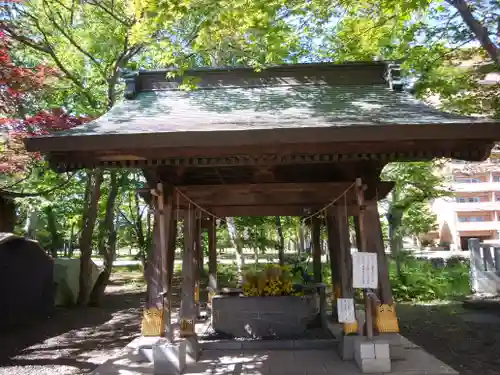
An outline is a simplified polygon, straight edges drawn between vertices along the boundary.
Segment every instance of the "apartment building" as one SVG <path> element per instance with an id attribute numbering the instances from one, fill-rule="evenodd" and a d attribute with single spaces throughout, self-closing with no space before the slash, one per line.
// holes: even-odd
<path id="1" fill-rule="evenodd" d="M 493 151 L 490 158 L 486 161 L 481 163 L 472 163 L 460 161 L 450 161 L 443 172 L 447 177 L 453 196 L 439 199 L 432 203 L 433 210 L 438 216 L 439 229 L 433 236 L 441 246 L 449 246 L 453 250 L 467 250 L 468 238 L 479 238 L 483 240 L 500 239 L 500 150 L 497 146 Z"/>

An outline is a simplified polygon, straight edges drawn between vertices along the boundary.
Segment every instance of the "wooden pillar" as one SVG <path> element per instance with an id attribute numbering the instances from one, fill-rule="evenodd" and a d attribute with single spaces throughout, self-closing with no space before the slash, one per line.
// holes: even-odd
<path id="1" fill-rule="evenodd" d="M 165 336 L 169 342 L 173 342 L 173 331 L 171 322 L 172 320 L 172 285 L 174 270 L 175 258 L 175 254 L 177 234 L 177 222 L 172 216 L 171 220 L 166 221 L 165 225 L 168 229 L 167 246 L 167 292 L 165 298 Z"/>
<path id="2" fill-rule="evenodd" d="M 356 178 L 356 195 L 358 207 L 359 207 L 357 236 L 358 235 L 357 242 L 359 239 L 358 247 L 358 251 L 365 252 L 370 252 L 367 246 L 367 237 L 366 232 L 367 228 L 365 215 L 366 207 L 364 196 L 364 192 L 367 186 L 363 184 L 361 178 Z M 368 339 L 372 339 L 373 335 L 373 317 L 372 315 L 374 311 L 372 308 L 373 303 L 369 296 L 370 289 L 364 289 L 363 291 L 365 308 L 365 319 L 366 335 Z"/>
<path id="3" fill-rule="evenodd" d="M 338 238 L 337 242 L 338 246 L 339 255 L 338 255 L 340 271 L 339 273 L 340 289 L 341 298 L 354 298 L 354 289 L 352 285 L 352 266 L 351 247 L 349 233 L 349 227 L 347 211 L 345 207 L 341 205 L 337 206 L 334 206 L 335 224 L 337 228 Z M 358 329 L 357 322 L 352 323 L 343 323 L 343 331 L 344 335 L 357 334 Z"/>
<path id="4" fill-rule="evenodd" d="M 339 264 L 340 256 L 339 235 L 338 226 L 336 225 L 335 218 L 330 211 L 327 216 L 327 227 L 328 249 L 330 264 L 332 288 L 332 299 L 331 303 L 332 315 L 336 322 L 338 320 L 337 309 L 337 299 L 341 297 L 340 268 Z"/>
<path id="5" fill-rule="evenodd" d="M 194 266 L 193 262 L 195 249 L 194 248 L 194 242 L 196 223 L 195 210 L 190 210 L 184 217 L 184 223 L 183 227 L 184 237 L 184 246 L 182 268 L 182 296 L 180 314 L 180 337 L 187 337 L 195 335 L 195 322 L 196 314 L 194 300 Z"/>
<path id="6" fill-rule="evenodd" d="M 196 314 L 196 318 L 200 316 L 200 289 L 201 269 L 200 260 L 202 252 L 201 237 L 201 212 L 197 212 L 196 217 L 195 223 L 195 227 L 193 231 L 194 235 L 194 252 L 193 256 L 194 274 L 194 301 Z"/>
<path id="7" fill-rule="evenodd" d="M 163 336 L 165 332 L 170 333 L 170 312 L 168 304 L 168 293 L 170 288 L 168 282 L 167 249 L 169 237 L 173 236 L 171 229 L 173 218 L 173 199 L 172 188 L 164 189 L 163 184 L 159 183 L 152 193 L 154 197 L 153 201 L 153 205 L 155 212 L 155 220 L 153 230 L 153 236 L 152 247 L 149 252 L 146 272 L 147 286 L 147 295 L 146 306 L 143 317 L 141 331 L 144 336 Z"/>
<path id="8" fill-rule="evenodd" d="M 312 246 L 313 268 L 313 277 L 315 283 L 322 283 L 322 274 L 321 251 L 320 231 L 321 227 L 321 219 L 316 215 L 311 218 L 312 232 Z"/>
<path id="9" fill-rule="evenodd" d="M 366 206 L 365 214 L 367 248 L 372 251 L 377 253 L 378 271 L 380 305 L 375 306 L 374 316 L 375 330 L 380 333 L 395 333 L 399 332 L 399 327 L 393 299 L 389 276 L 388 264 L 385 250 L 381 228 L 380 217 L 377 206 L 377 202 L 369 201 Z"/>
<path id="10" fill-rule="evenodd" d="M 218 289 L 217 276 L 217 260 L 216 237 L 216 222 L 214 218 L 210 216 L 209 220 L 208 233 L 208 251 L 209 255 L 208 264 L 208 273 L 209 271 L 208 280 L 208 285 L 209 295 L 208 302 L 211 303 L 211 298 L 214 296 Z"/>

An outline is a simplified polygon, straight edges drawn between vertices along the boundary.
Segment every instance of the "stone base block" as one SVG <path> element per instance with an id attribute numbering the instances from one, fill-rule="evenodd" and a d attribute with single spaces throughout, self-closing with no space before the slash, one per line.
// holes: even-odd
<path id="1" fill-rule="evenodd" d="M 354 357 L 357 364 L 363 373 L 385 373 L 391 371 L 391 367 L 389 343 L 382 341 L 367 340 L 365 337 L 359 337 L 354 344 Z"/>
<path id="2" fill-rule="evenodd" d="M 200 345 L 196 336 L 190 336 L 192 337 L 185 338 L 186 352 L 186 364 L 189 364 L 194 363 L 198 361 L 201 355 L 201 345 Z"/>
<path id="3" fill-rule="evenodd" d="M 340 337 L 339 350 L 339 354 L 343 361 L 344 360 L 353 360 L 354 358 L 354 347 L 355 343 L 358 339 L 358 335 L 343 335 Z"/>
<path id="4" fill-rule="evenodd" d="M 377 342 L 388 342 L 390 351 L 390 356 L 391 360 L 399 360 L 405 358 L 405 350 L 401 335 L 397 333 L 381 333 L 373 338 Z"/>
<path id="5" fill-rule="evenodd" d="M 136 354 L 138 362 L 153 362 L 153 345 L 160 345 L 166 342 L 164 338 L 158 337 L 153 337 L 143 336 L 139 338 L 135 344 L 134 354 Z"/>
<path id="6" fill-rule="evenodd" d="M 186 365 L 186 340 L 182 340 L 174 343 L 164 343 L 153 346 L 154 374 L 157 375 L 181 375 Z"/>

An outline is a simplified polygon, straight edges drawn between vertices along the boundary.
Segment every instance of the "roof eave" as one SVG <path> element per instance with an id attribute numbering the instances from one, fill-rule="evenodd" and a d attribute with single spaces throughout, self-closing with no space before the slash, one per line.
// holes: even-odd
<path id="1" fill-rule="evenodd" d="M 252 129 L 216 131 L 194 131 L 136 134 L 112 134 L 61 136 L 56 135 L 26 138 L 24 142 L 28 152 L 44 152 L 98 151 L 161 148 L 200 147 L 216 147 L 250 145 L 283 144 L 329 142 L 395 142 L 409 140 L 419 141 L 447 139 L 466 140 L 477 140 L 500 141 L 500 123 L 493 121 L 483 121 L 485 122 L 425 124 L 389 124 L 385 125 L 371 124 L 346 124 L 342 126 L 326 126 L 295 128 Z"/>

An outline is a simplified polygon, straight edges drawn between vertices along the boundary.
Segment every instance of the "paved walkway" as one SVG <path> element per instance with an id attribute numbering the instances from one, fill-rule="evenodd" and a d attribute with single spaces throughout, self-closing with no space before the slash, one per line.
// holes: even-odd
<path id="1" fill-rule="evenodd" d="M 221 350 L 204 350 L 198 363 L 190 364 L 184 371 L 184 375 L 320 375 L 324 374 L 335 375 L 362 375 L 353 361 L 342 361 L 333 347 L 332 350 L 275 350 L 271 351 L 261 350 L 252 351 L 248 350 L 241 351 Z M 392 371 L 387 374 L 396 375 L 458 375 L 458 373 L 443 363 L 416 346 L 406 347 L 405 360 L 392 361 Z M 110 360 L 92 373 L 92 375 L 132 375 L 153 374 L 153 364 L 144 362 L 140 363 L 134 361 L 133 356 L 125 352 L 121 355 Z"/>

